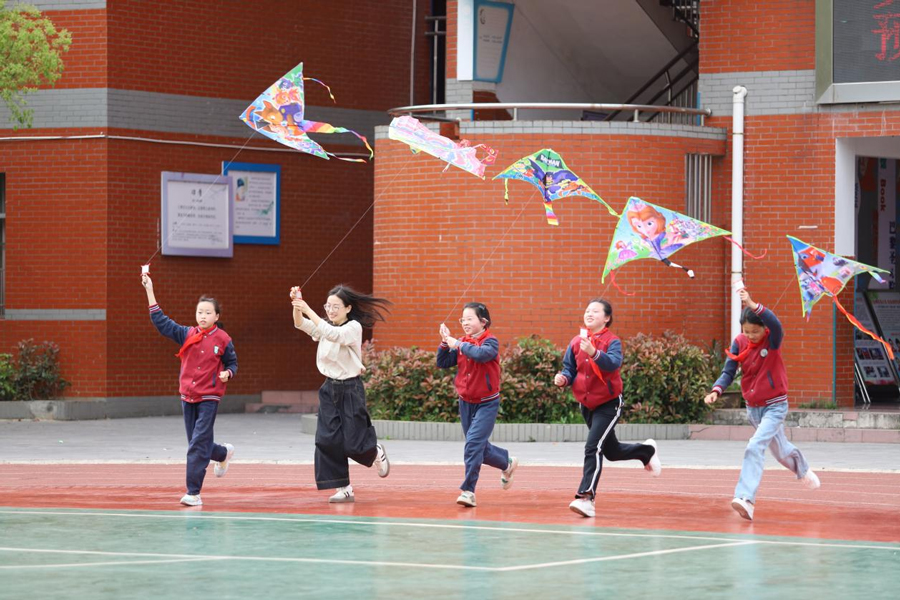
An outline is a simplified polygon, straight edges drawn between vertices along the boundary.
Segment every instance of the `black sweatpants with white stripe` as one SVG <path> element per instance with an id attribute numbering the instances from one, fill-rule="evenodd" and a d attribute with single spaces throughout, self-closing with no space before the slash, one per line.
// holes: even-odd
<path id="1" fill-rule="evenodd" d="M 649 462 L 655 451 L 652 446 L 643 444 L 622 444 L 617 440 L 614 429 L 620 417 L 624 403 L 621 395 L 616 399 L 609 401 L 592 410 L 582 405 L 581 411 L 589 431 L 585 447 L 585 452 L 583 476 L 576 497 L 586 496 L 591 497 L 595 496 L 604 457 L 611 461 L 638 459 L 645 465 Z"/>

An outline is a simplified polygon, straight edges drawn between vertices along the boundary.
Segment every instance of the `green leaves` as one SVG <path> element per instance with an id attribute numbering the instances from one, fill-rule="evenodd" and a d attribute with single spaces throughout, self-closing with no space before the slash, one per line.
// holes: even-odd
<path id="1" fill-rule="evenodd" d="M 691 423 L 705 420 L 711 409 L 703 403 L 703 397 L 718 372 L 720 361 L 715 344 L 707 350 L 690 345 L 682 335 L 667 333 L 660 337 L 639 335 L 623 343 L 625 356 L 622 372 L 626 405 L 623 423 Z M 411 348 L 395 348 L 376 353 L 373 343 L 364 346 L 366 393 L 370 414 L 377 419 L 452 422 L 458 419 L 457 396 L 453 385 L 456 369 L 437 369 L 435 352 Z M 501 402 L 498 422 L 537 423 L 581 423 L 582 419 L 579 406 L 568 387 L 560 388 L 553 384 L 553 376 L 561 370 L 563 353 L 548 340 L 533 335 L 506 347 L 501 351 Z"/>
<path id="2" fill-rule="evenodd" d="M 19 342 L 17 360 L 8 354 L 0 354 L 0 401 L 20 400 L 22 401 L 58 398 L 70 384 L 60 376 L 59 349 L 55 343 L 46 341 L 39 345 L 30 339 Z"/>
<path id="3" fill-rule="evenodd" d="M 71 44 L 71 36 L 67 30 L 57 30 L 52 21 L 32 6 L 22 5 L 7 8 L 5 0 L 0 0 L 0 97 L 10 111 L 10 118 L 16 129 L 20 126 L 30 127 L 32 123 L 32 111 L 26 108 L 24 95 L 34 91 L 41 85 L 54 85 L 61 75 L 64 67 L 62 57 Z"/>

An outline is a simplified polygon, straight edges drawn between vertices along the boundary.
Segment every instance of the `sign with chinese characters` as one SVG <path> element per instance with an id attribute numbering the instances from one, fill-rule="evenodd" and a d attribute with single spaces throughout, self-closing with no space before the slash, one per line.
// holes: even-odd
<path id="1" fill-rule="evenodd" d="M 900 0 L 833 0 L 833 83 L 850 83 L 900 81 Z"/>
<path id="2" fill-rule="evenodd" d="M 233 163 L 223 163 L 223 174 L 231 176 L 234 186 L 234 243 L 239 244 L 260 244 L 277 245 L 280 241 L 280 213 L 281 169 L 278 164 Z"/>
<path id="3" fill-rule="evenodd" d="M 232 201 L 233 183 L 231 178 L 220 175 L 162 172 L 161 241 L 162 255 L 233 257 L 233 205 Z"/>
<path id="4" fill-rule="evenodd" d="M 481 0 L 476 0 L 475 4 L 474 45 L 474 62 L 473 79 L 479 81 L 498 82 L 502 80 L 508 42 L 515 5 Z"/>

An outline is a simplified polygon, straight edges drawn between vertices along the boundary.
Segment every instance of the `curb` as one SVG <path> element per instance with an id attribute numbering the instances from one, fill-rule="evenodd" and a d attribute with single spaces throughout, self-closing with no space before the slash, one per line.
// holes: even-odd
<path id="1" fill-rule="evenodd" d="M 0 402 L 0 420 L 89 420 L 181 415 L 182 411 L 180 398 L 176 396 L 152 397 L 88 398 L 83 399 Z M 218 413 L 244 413 L 246 404 L 259 401 L 259 395 L 227 395 L 220 403 Z"/>

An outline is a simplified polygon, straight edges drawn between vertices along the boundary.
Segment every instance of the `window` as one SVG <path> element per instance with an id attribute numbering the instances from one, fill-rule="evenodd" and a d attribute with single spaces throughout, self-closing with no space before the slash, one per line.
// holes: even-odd
<path id="1" fill-rule="evenodd" d="M 688 216 L 704 222 L 709 222 L 711 217 L 711 202 L 712 156 L 707 154 L 685 154 L 685 161 L 685 211 Z"/>

